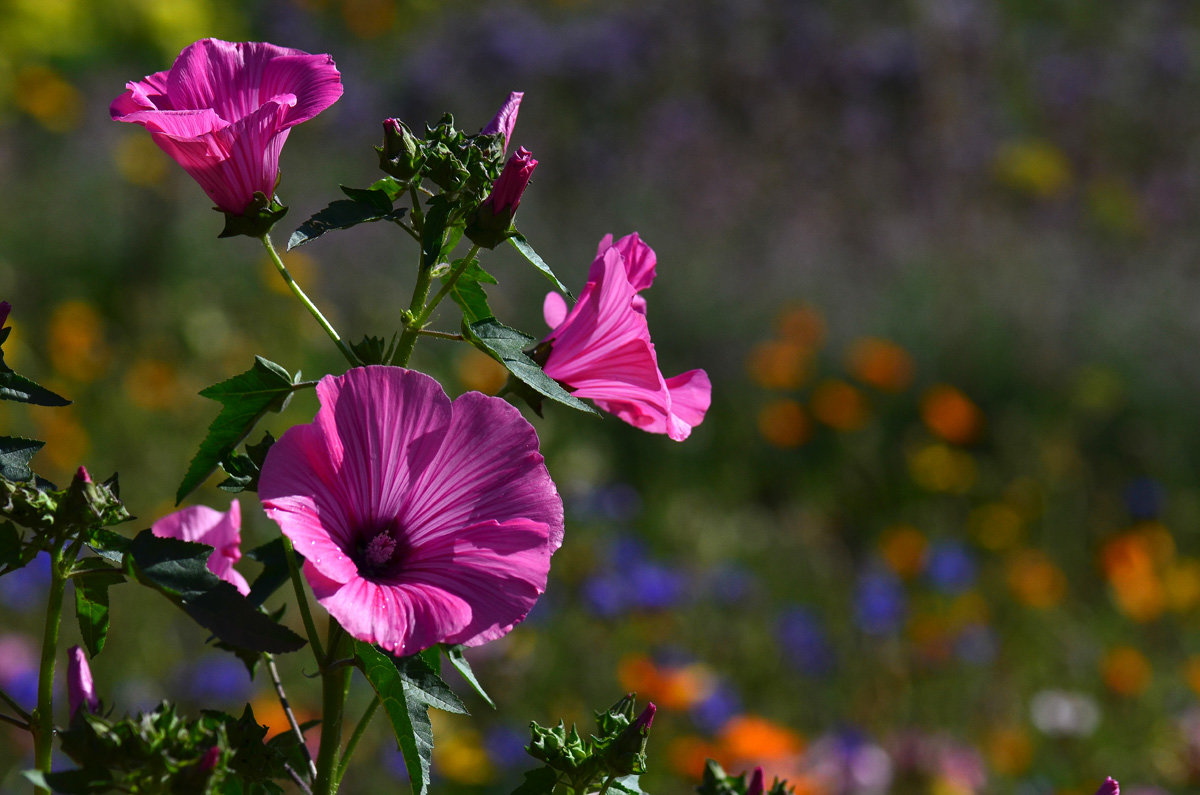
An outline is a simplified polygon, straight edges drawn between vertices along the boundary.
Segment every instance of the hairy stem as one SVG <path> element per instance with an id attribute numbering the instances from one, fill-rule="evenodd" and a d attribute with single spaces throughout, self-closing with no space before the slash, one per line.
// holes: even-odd
<path id="1" fill-rule="evenodd" d="M 335 777 L 335 790 L 339 786 L 358 743 L 365 732 L 373 716 L 381 703 L 379 698 L 376 694 L 367 707 L 354 730 L 339 762 Z"/>
<path id="2" fill-rule="evenodd" d="M 29 719 L 34 738 L 35 768 L 46 773 L 51 772 L 51 761 L 54 733 L 53 708 L 53 688 L 57 648 L 64 596 L 67 579 L 64 572 L 63 551 L 59 549 L 51 553 L 51 570 L 52 576 L 47 604 L 40 663 L 37 697 L 37 706 Z M 36 788 L 38 793 L 49 793 L 46 789 Z"/>
<path id="3" fill-rule="evenodd" d="M 352 366 L 356 366 L 359 362 L 353 353 L 340 337 L 338 333 L 296 282 L 287 269 L 273 245 L 269 234 L 264 234 L 261 239 L 266 250 L 272 262 L 291 291 L 313 316 L 338 349 Z"/>
<path id="4" fill-rule="evenodd" d="M 309 606 L 307 597 L 294 550 L 290 540 L 285 535 L 283 539 L 285 554 L 289 569 L 290 579 L 297 598 L 298 605 L 312 652 L 319 668 L 324 669 L 326 662 L 326 657 Z"/>
<path id="5" fill-rule="evenodd" d="M 422 327 L 442 300 L 447 296 L 460 276 L 474 260 L 480 248 L 480 245 L 473 245 L 466 256 L 461 261 L 460 265 L 452 271 L 445 279 L 441 288 L 431 301 L 425 307 L 415 324 L 418 329 Z"/>
<path id="6" fill-rule="evenodd" d="M 314 795 L 333 795 L 337 790 L 338 782 L 336 776 L 341 740 L 345 701 L 353 669 L 348 667 L 334 669 L 326 668 L 322 669 L 322 728 L 317 763 L 317 775 L 313 789 Z M 336 621 L 331 621 L 327 645 L 331 658 L 339 656 L 348 637 Z"/>
<path id="7" fill-rule="evenodd" d="M 263 657 L 280 704 L 288 720 L 290 726 L 298 741 L 303 756 L 307 763 L 311 779 L 315 780 L 317 773 L 316 765 L 309 752 L 301 729 L 291 708 L 287 697 L 272 654 L 264 652 Z"/>

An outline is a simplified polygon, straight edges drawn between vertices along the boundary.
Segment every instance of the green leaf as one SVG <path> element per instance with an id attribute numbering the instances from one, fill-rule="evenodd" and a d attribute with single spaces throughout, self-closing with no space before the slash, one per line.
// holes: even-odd
<path id="1" fill-rule="evenodd" d="M 22 547 L 22 532 L 11 522 L 6 521 L 0 524 L 0 567 L 10 567 L 15 569 L 20 567 Z"/>
<path id="2" fill-rule="evenodd" d="M 415 699 L 426 705 L 451 713 L 469 715 L 469 711 L 458 697 L 442 679 L 439 675 L 420 654 L 401 658 L 394 658 L 396 667 L 404 681 L 405 696 L 411 701 Z"/>
<path id="3" fill-rule="evenodd" d="M 63 406 L 70 405 L 70 401 L 24 377 L 10 370 L 0 371 L 0 400 L 7 400 L 43 406 Z"/>
<path id="4" fill-rule="evenodd" d="M 525 773 L 523 781 L 510 795 L 551 795 L 558 780 L 558 773 L 549 767 L 543 767 Z"/>
<path id="5" fill-rule="evenodd" d="M 342 191 L 351 198 L 334 201 L 307 220 L 290 236 L 287 246 L 288 251 L 305 244 L 332 230 L 347 229 L 357 225 L 387 219 L 397 220 L 403 216 L 407 208 L 392 209 L 392 199 L 386 190 L 348 188 L 342 185 Z"/>
<path id="6" fill-rule="evenodd" d="M 99 558 L 90 559 L 104 566 L 73 577 L 75 596 L 76 614 L 81 636 L 89 654 L 93 658 L 101 653 L 104 647 L 109 626 L 109 587 L 124 582 L 125 577 L 123 573 L 110 567 Z"/>
<path id="7" fill-rule="evenodd" d="M 131 539 L 107 529 L 98 528 L 92 530 L 88 535 L 86 544 L 100 557 L 112 563 L 119 565 L 123 564 L 125 554 L 131 545 Z"/>
<path id="8" fill-rule="evenodd" d="M 640 786 L 638 774 L 631 774 L 626 776 L 615 779 L 610 784 L 611 788 L 629 795 L 646 795 Z"/>
<path id="9" fill-rule="evenodd" d="M 462 311 L 464 323 L 468 325 L 495 318 L 488 303 L 486 293 L 478 281 L 465 280 L 461 275 L 451 288 L 450 296 Z"/>
<path id="10" fill-rule="evenodd" d="M 508 239 L 516 250 L 552 283 L 558 290 L 566 295 L 570 301 L 574 301 L 574 296 L 568 288 L 559 280 L 550 267 L 536 252 L 522 234 L 518 233 Z"/>
<path id="11" fill-rule="evenodd" d="M 290 578 L 290 572 L 287 562 L 283 538 L 277 538 L 246 552 L 246 556 L 262 564 L 263 568 L 253 582 L 247 599 L 254 605 L 262 605 L 274 592 L 287 583 Z M 299 565 L 304 561 L 297 555 Z"/>
<path id="12" fill-rule="evenodd" d="M 199 395 L 220 402 L 223 408 L 211 425 L 176 494 L 176 506 L 215 470 L 220 461 L 228 457 L 251 431 L 260 418 L 269 411 L 276 412 L 283 411 L 292 393 L 295 381 L 283 367 L 256 355 L 254 365 L 250 370 L 202 390 Z"/>
<path id="13" fill-rule="evenodd" d="M 22 771 L 22 776 L 33 785 L 66 795 L 89 795 L 93 793 L 101 793 L 110 792 L 114 783 L 110 773 L 106 770 L 76 769 L 47 773 L 37 770 Z"/>
<path id="14" fill-rule="evenodd" d="M 44 446 L 44 442 L 16 437 L 0 437 L 0 477 L 16 482 L 22 482 L 30 480 L 33 476 L 29 463 L 34 454 Z"/>
<path id="15" fill-rule="evenodd" d="M 451 664 L 478 695 L 494 710 L 497 706 L 478 681 L 469 663 L 464 654 L 462 645 L 449 646 L 443 645 L 442 649 Z"/>
<path id="16" fill-rule="evenodd" d="M 501 363 L 516 378 L 540 394 L 562 404 L 590 414 L 600 414 L 595 409 L 573 396 L 543 371 L 525 351 L 536 345 L 538 341 L 493 319 L 487 319 L 463 327 L 475 345 Z"/>
<path id="17" fill-rule="evenodd" d="M 443 247 L 446 240 L 447 225 L 450 209 L 450 202 L 440 195 L 429 201 L 423 223 L 421 234 L 423 256 L 422 268 L 429 269 L 436 265 L 440 258 Z"/>
<path id="18" fill-rule="evenodd" d="M 302 648 L 305 642 L 300 636 L 269 618 L 231 585 L 219 579 L 207 569 L 206 561 L 213 549 L 205 545 L 154 536 L 151 530 L 144 530 L 132 541 L 127 558 L 127 569 L 141 582 L 158 590 L 179 606 L 194 620 L 228 645 L 258 652 L 285 653 Z"/>
<path id="19" fill-rule="evenodd" d="M 429 777 L 433 744 L 432 727 L 428 715 L 428 707 L 418 700 L 407 698 L 404 680 L 392 658 L 365 642 L 355 640 L 355 653 L 358 665 L 377 694 L 387 714 L 407 767 L 414 795 L 426 795 L 429 791 Z"/>
<path id="20" fill-rule="evenodd" d="M 239 493 L 247 491 L 256 492 L 261 468 L 267 453 L 276 441 L 272 434 L 267 431 L 257 445 L 245 445 L 246 454 L 234 452 L 222 459 L 219 466 L 230 476 L 217 487 L 229 493 Z"/>

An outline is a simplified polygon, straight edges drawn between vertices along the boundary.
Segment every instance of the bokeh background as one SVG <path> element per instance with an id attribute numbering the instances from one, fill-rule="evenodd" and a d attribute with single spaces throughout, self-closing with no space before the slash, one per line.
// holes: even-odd
<path id="1" fill-rule="evenodd" d="M 665 374 L 704 366 L 714 381 L 714 407 L 685 444 L 551 408 L 537 426 L 568 509 L 568 535 L 544 598 L 523 626 L 473 657 L 500 708 L 437 723 L 437 792 L 506 793 L 519 781 L 528 720 L 581 722 L 629 689 L 658 702 L 646 788 L 657 795 L 689 793 L 707 756 L 736 771 L 758 763 L 806 793 L 1089 793 L 1110 773 L 1131 792 L 1200 792 L 1200 411 L 1198 403 L 1200 8 L 1188 1 L 918 0 L 671 0 L 487 3 L 462 0 L 2 0 L 0 17 L 0 295 L 14 304 L 8 362 L 75 401 L 67 410 L 0 405 L 4 431 L 47 440 L 35 468 L 62 483 L 80 462 L 102 476 L 117 470 L 138 531 L 163 514 L 215 408 L 197 390 L 249 367 L 253 353 L 314 374 L 341 366 L 314 323 L 288 295 L 253 241 L 215 239 L 222 224 L 199 189 L 137 129 L 109 121 L 107 107 L 127 81 L 164 68 L 194 38 L 260 39 L 335 56 L 346 88 L 340 103 L 293 133 L 283 155 L 283 234 L 337 196 L 336 185 L 373 182 L 380 120 L 396 115 L 418 128 L 450 110 L 465 130 L 483 126 L 510 89 L 527 91 L 515 137 L 541 161 L 518 222 L 567 283 L 581 285 L 599 237 L 638 230 L 660 256 L 648 317 Z M 262 720 L 284 726 L 269 689 L 156 598 L 115 588 L 111 645 L 93 666 L 106 705 L 135 712 L 170 697 L 192 709 L 252 702 Z M 387 229 L 363 228 L 312 243 L 287 262 L 346 336 L 391 335 L 412 284 L 411 250 Z M 30 701 L 45 577 L 39 565 L 0 581 L 0 687 Z M 484 262 L 502 281 L 490 295 L 500 318 L 540 336 L 544 282 L 506 250 Z M 416 363 L 441 375 L 451 391 L 498 388 L 497 373 L 480 354 L 427 339 Z M 406 791 L 401 763 L 381 719 L 362 746 L 346 792 Z M 4 792 L 29 754 L 21 734 L 0 726 Z M 303 716 L 317 705 L 301 654 L 282 661 Z M 252 499 L 243 499 L 247 545 L 270 539 L 271 529 Z M 276 432 L 312 416 L 311 395 L 261 426 Z M 227 507 L 214 479 L 192 500 Z"/>

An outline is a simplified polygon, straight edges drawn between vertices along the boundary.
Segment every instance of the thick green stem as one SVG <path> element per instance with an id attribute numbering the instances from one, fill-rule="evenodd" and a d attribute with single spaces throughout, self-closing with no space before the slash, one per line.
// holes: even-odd
<path id="1" fill-rule="evenodd" d="M 336 771 L 334 785 L 335 790 L 339 787 L 357 745 L 369 725 L 372 718 L 381 703 L 377 694 L 369 704 L 354 730 L 342 755 Z"/>
<path id="2" fill-rule="evenodd" d="M 46 611 L 38 681 L 37 704 L 30 721 L 34 739 L 35 768 L 46 773 L 50 773 L 54 733 L 53 706 L 53 688 L 58 639 L 62 612 L 64 594 L 67 580 L 63 570 L 63 551 L 57 550 L 51 554 L 51 568 L 52 576 Z M 45 789 L 35 788 L 38 793 L 49 793 Z"/>
<path id="3" fill-rule="evenodd" d="M 421 323 L 417 321 L 423 310 L 430 291 L 432 275 L 432 268 L 426 268 L 423 264 L 419 267 L 417 279 L 412 298 L 406 317 L 404 329 L 391 360 L 391 364 L 402 367 L 407 366 L 421 329 Z"/>
<path id="4" fill-rule="evenodd" d="M 418 319 L 416 325 L 418 329 L 424 325 L 437 307 L 448 294 L 464 271 L 471 265 L 480 249 L 480 245 L 473 245 L 466 256 L 460 262 L 459 266 L 449 273 L 443 283 L 442 287 L 426 307 Z"/>
<path id="5" fill-rule="evenodd" d="M 327 663 L 322 669 L 322 722 L 320 743 L 317 762 L 317 776 L 313 789 L 314 795 L 333 795 L 338 789 L 337 773 L 345 702 L 353 667 L 347 666 L 330 667 Z M 337 660 L 346 649 L 348 636 L 336 622 L 331 621 L 327 645 L 331 662 Z"/>
<path id="6" fill-rule="evenodd" d="M 303 582 L 290 539 L 284 536 L 283 541 L 291 582 L 296 595 L 299 609 L 313 654 L 319 668 L 323 669 L 327 661 L 309 606 Z"/>
<path id="7" fill-rule="evenodd" d="M 295 281 L 277 253 L 270 238 L 269 234 L 264 234 L 261 239 L 272 262 L 291 291 L 310 312 L 335 345 L 351 365 L 355 366 L 359 363 L 356 356 L 342 340 L 337 332 Z"/>

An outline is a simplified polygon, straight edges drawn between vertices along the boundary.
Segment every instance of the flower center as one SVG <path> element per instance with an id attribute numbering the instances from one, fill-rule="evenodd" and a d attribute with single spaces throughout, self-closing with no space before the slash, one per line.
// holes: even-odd
<path id="1" fill-rule="evenodd" d="M 369 578 L 379 577 L 394 570 L 396 561 L 401 557 L 399 545 L 388 527 L 371 533 L 365 533 L 360 538 L 351 557 L 362 576 Z"/>

